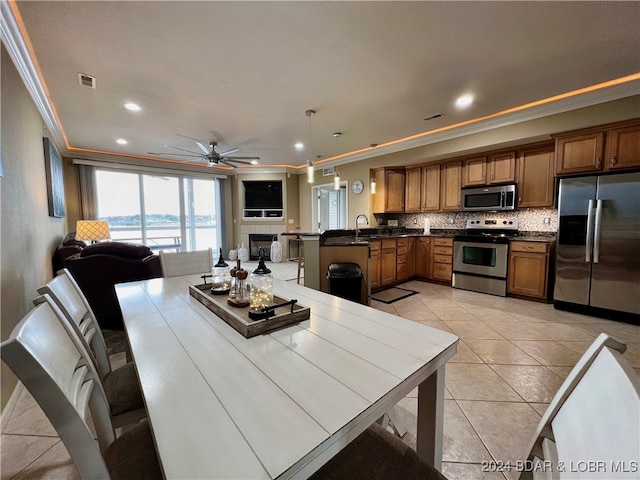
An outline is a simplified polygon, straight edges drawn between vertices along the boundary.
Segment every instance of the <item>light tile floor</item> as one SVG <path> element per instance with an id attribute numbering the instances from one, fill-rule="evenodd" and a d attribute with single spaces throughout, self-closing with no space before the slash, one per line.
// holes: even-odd
<path id="1" fill-rule="evenodd" d="M 526 458 L 529 441 L 545 409 L 562 382 L 583 352 L 599 333 L 605 332 L 628 345 L 624 356 L 640 374 L 640 326 L 555 310 L 552 305 L 480 294 L 422 282 L 412 281 L 401 286 L 420 293 L 389 305 L 373 301 L 374 307 L 421 323 L 452 332 L 460 337 L 458 352 L 446 367 L 443 460 L 443 472 L 449 479 L 502 479 L 518 478 L 519 472 L 483 471 L 483 462 L 515 462 Z M 4 423 L 1 440 L 0 474 L 2 479 L 75 479 L 79 477 L 63 446 L 49 423 L 28 393 L 23 391 L 9 419 Z M 417 389 L 399 403 L 399 411 L 409 429 L 403 440 L 415 447 L 415 423 L 417 403 Z M 124 361 L 123 354 L 117 354 L 116 362 Z"/>

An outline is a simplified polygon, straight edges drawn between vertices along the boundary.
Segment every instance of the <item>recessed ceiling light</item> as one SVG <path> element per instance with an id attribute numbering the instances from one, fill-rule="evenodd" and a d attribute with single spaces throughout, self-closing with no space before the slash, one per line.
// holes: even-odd
<path id="1" fill-rule="evenodd" d="M 253 165 L 257 165 L 258 163 L 258 161 L 256 160 L 251 160 L 250 164 L 251 163 Z"/>
<path id="2" fill-rule="evenodd" d="M 141 109 L 141 107 L 136 104 L 132 103 L 128 103 L 124 104 L 124 106 L 125 108 L 131 111 L 140 111 Z"/>
<path id="3" fill-rule="evenodd" d="M 469 94 L 464 94 L 457 99 L 455 103 L 456 107 L 461 108 L 466 108 L 472 104 L 474 99 L 473 95 Z"/>
<path id="4" fill-rule="evenodd" d="M 299 151 L 303 149 L 304 148 L 304 144 L 300 142 L 299 142 L 294 145 L 294 148 L 295 146 L 296 150 L 300 150 Z"/>
<path id="5" fill-rule="evenodd" d="M 124 139 L 120 138 L 116 140 L 117 143 L 121 145 L 124 145 L 128 143 L 128 141 Z"/>

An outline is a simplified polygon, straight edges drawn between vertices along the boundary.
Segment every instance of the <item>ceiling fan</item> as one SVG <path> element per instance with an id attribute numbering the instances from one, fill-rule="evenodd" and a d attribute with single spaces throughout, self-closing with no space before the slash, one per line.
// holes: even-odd
<path id="1" fill-rule="evenodd" d="M 197 158 L 207 161 L 209 168 L 221 164 L 234 167 L 238 164 L 253 165 L 261 157 L 253 156 L 232 156 L 232 154 L 239 151 L 239 148 L 233 148 L 221 153 L 216 152 L 217 141 L 210 141 L 208 149 L 201 141 L 194 141 L 202 153 L 189 150 L 181 147 L 170 145 L 164 145 L 167 147 L 186 152 L 189 154 L 162 153 L 148 152 L 148 154 L 155 155 L 164 155 L 181 156 Z"/>

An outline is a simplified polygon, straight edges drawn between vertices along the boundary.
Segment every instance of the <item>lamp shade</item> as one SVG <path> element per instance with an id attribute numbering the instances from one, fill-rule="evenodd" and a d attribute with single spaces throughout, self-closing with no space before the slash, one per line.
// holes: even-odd
<path id="1" fill-rule="evenodd" d="M 108 221 L 90 220 L 79 220 L 76 224 L 76 239 L 83 241 L 92 241 L 110 239 L 110 230 Z"/>

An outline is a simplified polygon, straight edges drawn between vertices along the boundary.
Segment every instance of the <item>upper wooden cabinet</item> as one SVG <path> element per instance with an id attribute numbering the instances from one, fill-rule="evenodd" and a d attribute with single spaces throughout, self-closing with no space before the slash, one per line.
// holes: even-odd
<path id="1" fill-rule="evenodd" d="M 405 211 L 405 171 L 404 167 L 397 168 L 393 167 L 385 167 L 372 170 L 376 183 L 376 193 L 372 195 L 372 213 L 401 213 Z"/>
<path id="2" fill-rule="evenodd" d="M 515 152 L 507 152 L 500 154 L 492 155 L 488 157 L 481 157 L 466 159 L 463 164 L 462 179 L 462 187 L 515 182 Z"/>
<path id="3" fill-rule="evenodd" d="M 546 146 L 522 151 L 518 152 L 516 161 L 518 208 L 544 207 L 553 207 L 555 190 L 554 167 L 555 154 L 553 145 Z"/>
<path id="4" fill-rule="evenodd" d="M 486 174 L 487 170 L 486 157 L 479 157 L 464 160 L 462 174 L 462 185 L 463 187 L 479 185 L 486 185 Z"/>
<path id="5" fill-rule="evenodd" d="M 447 163 L 441 165 L 441 181 L 440 185 L 441 193 L 441 199 L 440 206 L 441 210 L 460 210 L 461 196 L 461 186 L 462 164 L 461 160 Z"/>
<path id="6" fill-rule="evenodd" d="M 418 166 L 419 167 L 408 167 L 405 172 L 405 212 L 417 212 L 421 211 L 422 204 L 421 203 L 422 177 L 422 167 Z"/>
<path id="7" fill-rule="evenodd" d="M 606 143 L 607 147 L 606 163 L 605 168 L 609 170 L 614 170 L 630 168 L 635 168 L 640 166 L 640 121 L 627 126 L 616 128 L 612 128 L 609 132 Z"/>
<path id="8" fill-rule="evenodd" d="M 554 135 L 556 142 L 556 174 L 560 176 L 565 175 L 627 169 L 640 167 L 640 119 L 635 119 L 630 121 L 604 126 Z"/>
<path id="9" fill-rule="evenodd" d="M 421 194 L 422 202 L 421 211 L 436 211 L 440 209 L 440 165 L 434 165 L 432 166 L 426 166 L 422 168 L 422 181 Z"/>

